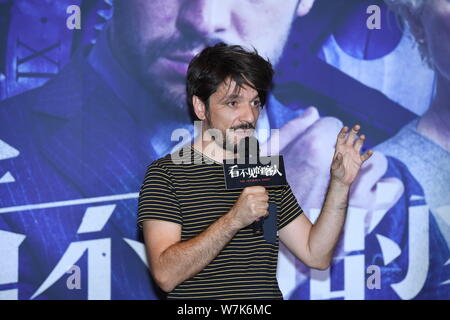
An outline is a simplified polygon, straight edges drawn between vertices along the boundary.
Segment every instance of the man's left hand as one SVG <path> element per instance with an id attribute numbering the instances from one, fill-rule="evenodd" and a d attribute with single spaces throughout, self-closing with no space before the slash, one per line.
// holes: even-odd
<path id="1" fill-rule="evenodd" d="M 355 179 L 363 163 L 370 158 L 374 151 L 370 150 L 363 154 L 360 153 L 365 138 L 364 134 L 358 137 L 357 134 L 360 129 L 360 125 L 355 125 L 348 133 L 349 129 L 346 125 L 341 129 L 337 137 L 336 146 L 331 167 L 331 179 L 346 185 L 351 185 Z"/>

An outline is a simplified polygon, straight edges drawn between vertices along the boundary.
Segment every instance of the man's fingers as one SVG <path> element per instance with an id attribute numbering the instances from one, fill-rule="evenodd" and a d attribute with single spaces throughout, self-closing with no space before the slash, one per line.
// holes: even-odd
<path id="1" fill-rule="evenodd" d="M 346 126 L 343 126 L 338 134 L 336 144 L 341 144 L 345 143 L 345 138 L 348 131 L 348 127 Z"/>
<path id="2" fill-rule="evenodd" d="M 346 144 L 350 145 L 354 145 L 353 144 L 357 135 L 357 133 L 360 129 L 360 127 L 359 125 L 355 125 L 350 131 L 347 138 L 346 143 Z"/>
<path id="3" fill-rule="evenodd" d="M 356 141 L 354 146 L 355 150 L 359 153 L 360 152 L 363 145 L 365 139 L 365 135 L 361 135 Z"/>
<path id="4" fill-rule="evenodd" d="M 251 186 L 249 187 L 245 187 L 244 189 L 247 194 L 257 194 L 255 195 L 263 194 L 268 195 L 268 193 L 267 189 L 263 186 Z"/>
<path id="5" fill-rule="evenodd" d="M 361 155 L 361 160 L 364 162 L 370 158 L 373 154 L 373 150 L 371 149 L 369 149 L 365 154 Z"/>

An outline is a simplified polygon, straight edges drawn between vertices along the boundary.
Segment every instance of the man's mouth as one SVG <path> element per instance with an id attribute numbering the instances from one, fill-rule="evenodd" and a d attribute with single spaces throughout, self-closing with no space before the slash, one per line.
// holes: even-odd
<path id="1" fill-rule="evenodd" d="M 254 131 L 254 129 L 237 129 L 239 130 L 235 130 L 235 134 L 238 136 L 249 136 L 253 135 Z"/>

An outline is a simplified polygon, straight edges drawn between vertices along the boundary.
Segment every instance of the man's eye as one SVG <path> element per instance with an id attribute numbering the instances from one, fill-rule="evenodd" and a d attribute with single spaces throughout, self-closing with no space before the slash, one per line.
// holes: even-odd
<path id="1" fill-rule="evenodd" d="M 253 100 L 252 105 L 255 107 L 261 107 L 262 106 L 260 101 L 258 100 L 254 101 Z"/>
<path id="2" fill-rule="evenodd" d="M 232 107 L 236 107 L 238 103 L 236 102 L 238 101 L 231 101 L 227 103 L 228 105 Z"/>

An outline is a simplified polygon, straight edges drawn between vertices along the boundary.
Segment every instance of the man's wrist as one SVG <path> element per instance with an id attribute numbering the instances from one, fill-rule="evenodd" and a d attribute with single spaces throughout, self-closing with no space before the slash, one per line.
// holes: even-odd
<path id="1" fill-rule="evenodd" d="M 229 228 L 233 233 L 237 233 L 241 228 L 236 218 L 235 217 L 235 208 L 233 207 L 228 213 L 223 216 L 224 222 L 228 229 Z"/>
<path id="2" fill-rule="evenodd" d="M 330 186 L 334 188 L 337 188 L 341 190 L 349 190 L 351 185 L 343 182 L 339 179 L 334 177 L 331 177 L 330 182 Z"/>

